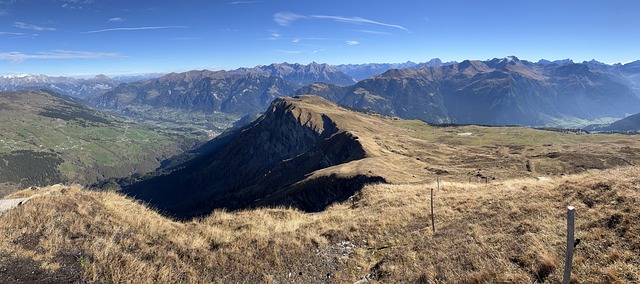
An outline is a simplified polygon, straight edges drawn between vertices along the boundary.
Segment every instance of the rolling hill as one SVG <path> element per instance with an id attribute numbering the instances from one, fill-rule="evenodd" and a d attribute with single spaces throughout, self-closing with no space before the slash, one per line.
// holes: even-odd
<path id="1" fill-rule="evenodd" d="M 48 91 L 35 90 L 12 92 L 0 92 L 0 139 L 0 161 L 4 162 L 0 170 L 0 183 L 3 190 L 3 195 L 10 191 L 30 186 L 44 186 L 62 182 L 88 184 L 104 178 L 127 176 L 136 172 L 143 173 L 156 169 L 161 161 L 179 153 L 191 146 L 205 135 L 197 133 L 178 133 L 169 129 L 165 130 L 131 123 L 87 107 L 78 99 Z"/>

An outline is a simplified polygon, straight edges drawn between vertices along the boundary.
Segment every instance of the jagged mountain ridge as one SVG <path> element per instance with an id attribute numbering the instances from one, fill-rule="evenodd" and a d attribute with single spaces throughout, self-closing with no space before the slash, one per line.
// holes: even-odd
<path id="1" fill-rule="evenodd" d="M 225 71 L 216 71 L 202 70 L 168 74 L 157 79 L 121 85 L 105 93 L 87 98 L 91 104 L 102 109 L 122 110 L 135 105 L 146 105 L 155 108 L 167 107 L 191 111 L 214 112 L 223 112 L 243 116 L 255 112 L 262 112 L 276 97 L 289 95 L 296 88 L 294 84 L 290 83 L 279 77 L 261 75 L 252 73 L 246 74 L 236 74 Z"/>
<path id="2" fill-rule="evenodd" d="M 355 79 L 340 71 L 335 67 L 328 64 L 321 64 L 314 62 L 307 65 L 283 63 L 278 64 L 262 65 L 256 66 L 252 68 L 240 68 L 228 72 L 236 74 L 248 74 L 252 73 L 259 74 L 266 76 L 273 76 L 282 78 L 287 81 L 296 85 L 302 86 L 318 82 L 329 83 L 339 85 L 350 85 L 357 82 Z"/>
<path id="3" fill-rule="evenodd" d="M 98 75 L 92 78 L 86 79 L 80 79 L 69 77 L 53 77 L 41 74 L 37 75 L 23 74 L 8 75 L 0 76 L 0 91 L 18 91 L 23 90 L 46 89 L 66 95 L 82 98 L 103 92 L 116 86 L 121 83 L 103 75 Z"/>
<path id="4" fill-rule="evenodd" d="M 407 119 L 420 119 L 435 123 L 464 123 L 495 125 L 517 124 L 534 126 L 551 124 L 556 119 L 564 119 L 568 117 L 582 119 L 595 119 L 601 117 L 623 117 L 630 113 L 635 113 L 640 106 L 640 100 L 629 87 L 609 74 L 591 68 L 586 64 L 537 64 L 512 57 L 482 61 L 466 61 L 448 66 L 428 67 L 416 70 L 406 69 L 392 69 L 380 75 L 363 80 L 352 86 L 343 87 L 324 84 L 315 84 L 299 89 L 296 94 L 316 94 L 333 100 L 346 106 L 370 110 Z"/>
<path id="5" fill-rule="evenodd" d="M 355 64 L 344 64 L 333 66 L 338 70 L 358 80 L 362 80 L 372 76 L 381 74 L 391 69 L 418 69 L 426 67 L 434 67 L 455 64 L 455 61 L 443 62 L 437 57 L 426 62 L 418 63 L 408 61 L 404 63 L 377 63 Z"/>
<path id="6" fill-rule="evenodd" d="M 128 83 L 156 78 L 163 75 L 156 73 L 151 74 L 120 76 L 116 76 L 112 78 L 101 74 L 88 79 L 59 76 L 49 76 L 41 74 L 13 74 L 0 76 L 0 91 L 9 91 L 32 90 L 44 89 L 73 97 L 84 98 L 107 91 L 117 86 L 122 83 Z"/>

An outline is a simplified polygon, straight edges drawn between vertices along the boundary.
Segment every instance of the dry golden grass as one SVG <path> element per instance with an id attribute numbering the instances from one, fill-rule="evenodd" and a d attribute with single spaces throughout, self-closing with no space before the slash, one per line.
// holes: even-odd
<path id="1" fill-rule="evenodd" d="M 435 194 L 436 233 L 430 232 L 429 188 L 436 188 L 434 183 L 405 185 L 371 184 L 347 202 L 334 205 L 322 213 L 309 214 L 287 209 L 261 209 L 236 212 L 217 211 L 205 218 L 188 222 L 171 221 L 135 201 L 114 193 L 84 191 L 77 187 L 61 189 L 61 194 L 41 196 L 24 205 L 0 215 L 0 254 L 17 261 L 33 259 L 46 271 L 55 271 L 71 264 L 80 268 L 84 280 L 101 283 L 281 283 L 294 281 L 300 283 L 351 283 L 363 279 L 383 283 L 505 283 L 560 282 L 562 277 L 566 234 L 566 205 L 576 206 L 576 236 L 582 240 L 575 251 L 573 277 L 578 283 L 638 283 L 640 278 L 640 170 L 636 166 L 602 171 L 594 170 L 582 174 L 541 180 L 525 178 L 487 184 L 443 181 Z M 60 255 L 75 255 L 74 263 L 64 262 Z"/>

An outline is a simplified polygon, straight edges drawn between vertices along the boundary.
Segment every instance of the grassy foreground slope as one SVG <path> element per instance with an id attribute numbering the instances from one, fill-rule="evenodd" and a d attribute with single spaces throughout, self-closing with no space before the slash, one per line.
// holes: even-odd
<path id="1" fill-rule="evenodd" d="M 182 151 L 193 143 L 198 134 L 180 134 L 176 132 L 127 122 L 123 120 L 86 107 L 76 99 L 46 91 L 32 90 L 16 92 L 0 92 L 0 162 L 5 163 L 0 169 L 0 193 L 7 192 L 20 187 L 49 185 L 61 182 L 87 184 L 106 177 L 117 177 L 129 175 L 135 172 L 148 172 L 158 167 L 161 161 Z"/>
<path id="2" fill-rule="evenodd" d="M 582 240 L 575 251 L 573 277 L 575 283 L 637 283 L 640 279 L 640 181 L 640 169 L 630 166 L 615 169 L 591 170 L 578 174 L 539 180 L 530 178 L 508 180 L 487 184 L 443 181 L 435 196 L 436 233 L 431 232 L 428 205 L 428 188 L 436 187 L 434 183 L 368 185 L 350 201 L 332 206 L 320 213 L 306 214 L 291 209 L 259 209 L 235 212 L 217 211 L 205 218 L 188 222 L 177 222 L 164 218 L 143 205 L 115 193 L 82 191 L 78 188 L 59 188 L 43 189 L 57 193 L 33 199 L 28 203 L 0 215 L 0 281 L 4 283 L 36 282 L 45 279 L 70 282 L 125 283 L 290 283 L 351 283 L 364 279 L 377 283 L 530 283 L 535 282 L 556 283 L 562 280 L 566 223 L 566 205 L 576 206 L 576 236 Z M 11 197 L 31 196 L 36 191 L 22 191 Z"/>

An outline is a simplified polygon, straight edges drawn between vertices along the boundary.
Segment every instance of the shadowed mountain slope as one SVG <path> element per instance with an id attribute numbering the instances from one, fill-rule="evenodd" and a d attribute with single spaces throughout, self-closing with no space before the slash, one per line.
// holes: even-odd
<path id="1" fill-rule="evenodd" d="M 263 116 L 249 125 L 225 134 L 209 143 L 207 152 L 173 173 L 138 183 L 124 189 L 128 194 L 149 202 L 173 215 L 181 217 L 188 217 L 209 213 L 212 209 L 221 207 L 233 209 L 262 205 L 285 205 L 297 207 L 309 211 L 317 211 L 336 200 L 344 200 L 368 182 L 383 181 L 380 177 L 373 174 L 364 174 L 358 170 L 337 171 L 331 170 L 333 166 L 351 163 L 372 154 L 345 124 L 345 116 L 369 123 L 364 116 L 354 115 L 349 111 L 318 97 L 300 97 L 296 98 L 282 98 L 275 100 Z M 325 168 L 325 173 L 314 176 L 308 175 Z"/>
<path id="2" fill-rule="evenodd" d="M 618 132 L 631 133 L 640 133 L 640 113 L 632 115 L 620 120 L 614 122 L 608 125 L 595 125 L 587 128 L 587 130 L 592 131 Z"/>

